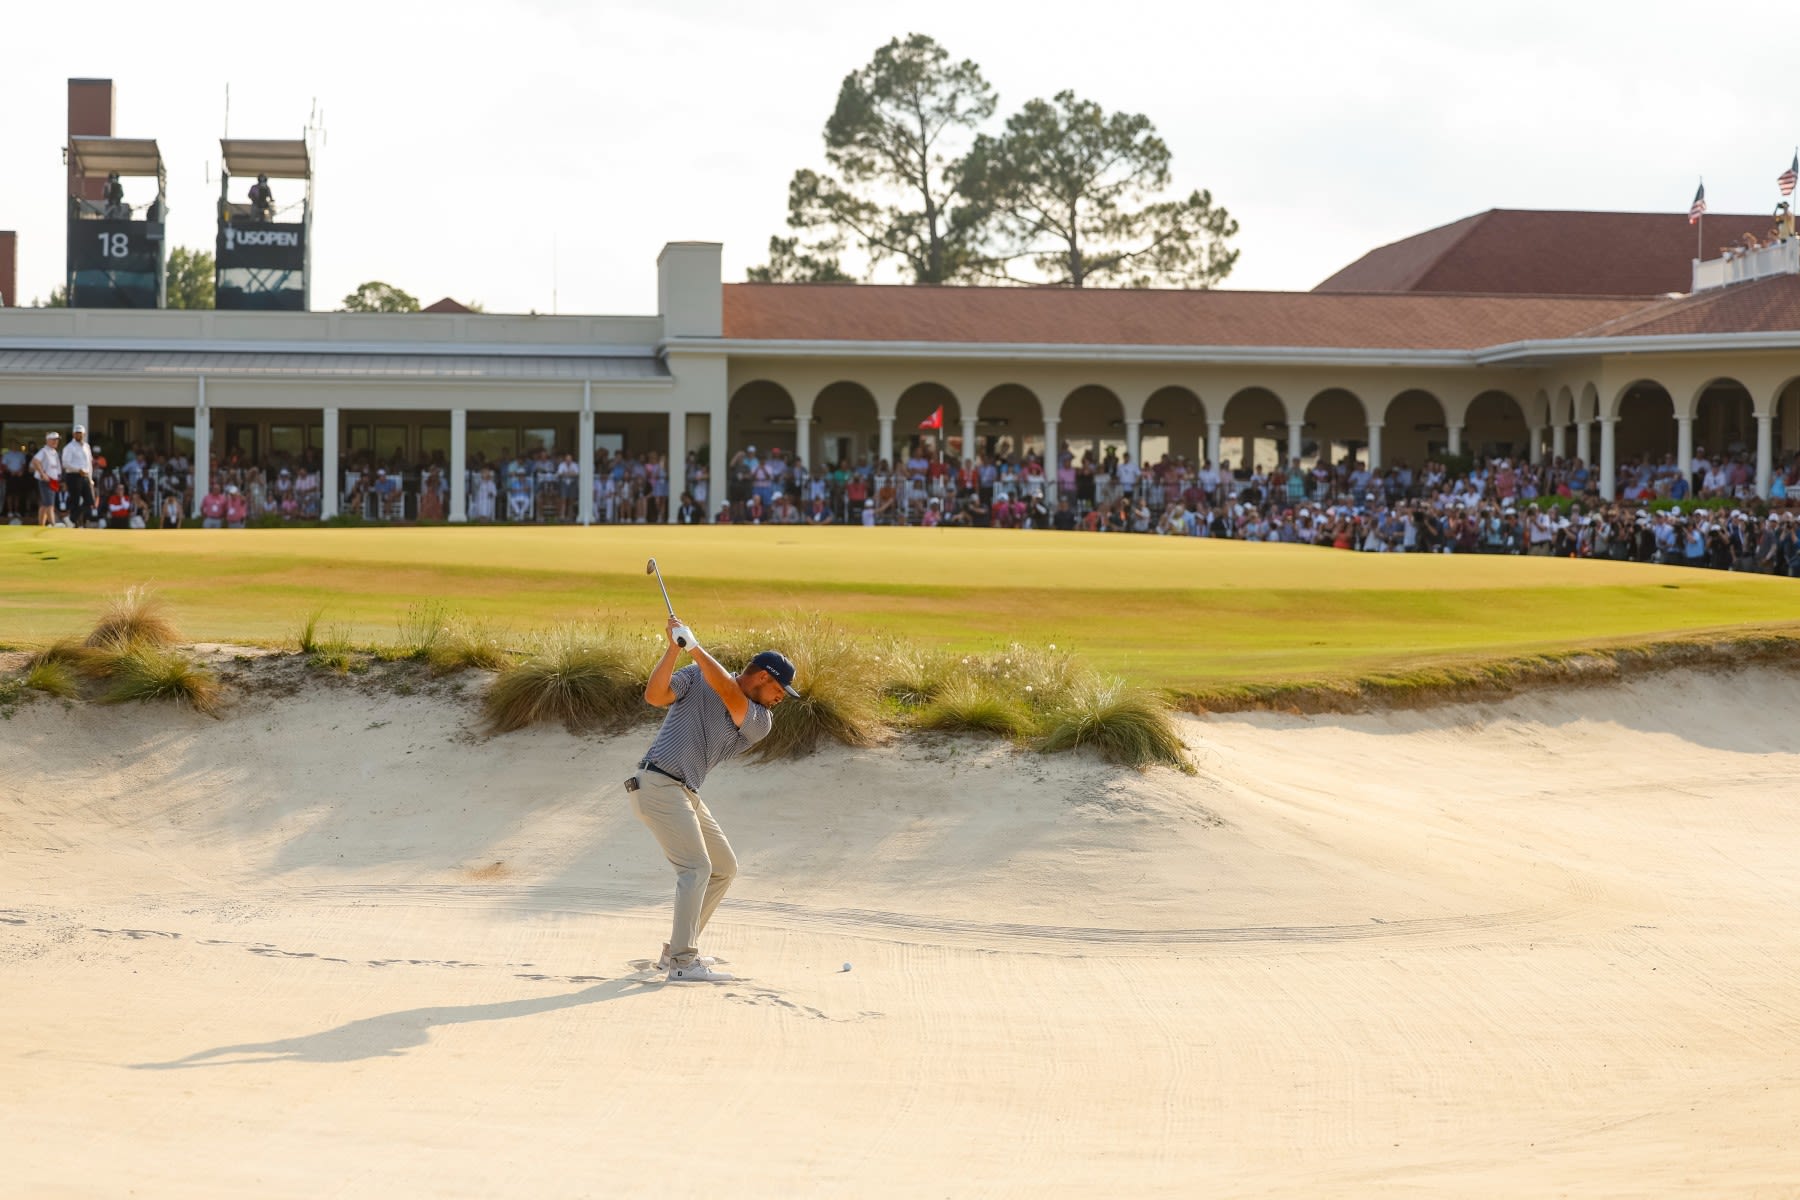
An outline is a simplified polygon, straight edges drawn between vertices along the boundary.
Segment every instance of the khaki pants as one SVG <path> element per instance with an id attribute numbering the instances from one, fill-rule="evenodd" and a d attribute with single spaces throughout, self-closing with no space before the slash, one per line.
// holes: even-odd
<path id="1" fill-rule="evenodd" d="M 669 942 L 671 960 L 678 965 L 690 964 L 697 955 L 698 940 L 737 872 L 737 860 L 722 830 L 698 794 L 672 779 L 647 769 L 638 772 L 639 790 L 629 793 L 632 810 L 656 838 L 677 876 L 672 933 Z"/>

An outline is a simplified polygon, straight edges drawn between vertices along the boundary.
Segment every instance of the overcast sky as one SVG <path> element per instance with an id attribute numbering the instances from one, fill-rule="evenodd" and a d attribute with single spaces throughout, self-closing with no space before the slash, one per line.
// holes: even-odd
<path id="1" fill-rule="evenodd" d="M 66 79 L 104 76 L 117 85 L 115 134 L 157 137 L 169 171 L 172 243 L 211 249 L 226 84 L 234 137 L 299 137 L 316 99 L 327 136 L 317 159 L 313 307 L 330 309 L 361 280 L 384 279 L 429 302 L 447 294 L 493 311 L 654 313 L 656 253 L 667 240 L 722 241 L 726 280 L 739 280 L 784 227 L 786 184 L 796 167 L 822 165 L 821 131 L 842 78 L 891 37 L 920 31 L 980 65 L 1001 100 L 994 125 L 1024 101 L 1070 88 L 1108 108 L 1148 114 L 1171 148 L 1177 189 L 1208 188 L 1242 225 L 1230 288 L 1304 290 L 1373 247 L 1491 207 L 1685 211 L 1702 173 L 1713 212 L 1769 212 L 1800 133 L 1790 39 L 1749 11 L 1736 32 L 1680 3 L 1528 2 L 1467 6 L 1397 0 L 1285 5 L 1041 1 L 1030 6 L 918 0 L 901 8 L 805 0 L 780 3 L 586 3 L 528 0 L 225 5 L 177 0 L 157 5 L 15 5 L 7 17 L 8 69 L 0 79 L 0 227 L 21 233 L 20 298 L 44 296 L 63 278 Z"/>

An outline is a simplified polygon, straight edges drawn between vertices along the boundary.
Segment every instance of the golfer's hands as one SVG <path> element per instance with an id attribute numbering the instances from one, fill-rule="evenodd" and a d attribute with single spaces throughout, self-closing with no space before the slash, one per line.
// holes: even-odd
<path id="1" fill-rule="evenodd" d="M 666 632 L 670 646 L 677 650 L 691 650 L 696 642 L 691 630 L 675 616 L 669 616 L 667 623 Z M 682 646 L 678 639 L 686 639 L 686 646 Z"/>

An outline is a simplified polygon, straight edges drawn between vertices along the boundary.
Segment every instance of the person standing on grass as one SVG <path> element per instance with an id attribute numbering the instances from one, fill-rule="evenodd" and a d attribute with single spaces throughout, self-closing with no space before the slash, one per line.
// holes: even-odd
<path id="1" fill-rule="evenodd" d="M 799 697 L 792 685 L 796 669 L 784 655 L 770 649 L 755 656 L 744 670 L 734 677 L 691 638 L 687 651 L 693 661 L 678 671 L 673 668 L 683 649 L 674 640 L 679 620 L 668 618 L 666 649 L 650 675 L 644 694 L 646 703 L 669 710 L 635 775 L 626 781 L 632 809 L 656 839 L 677 875 L 672 933 L 658 963 L 671 983 L 730 981 L 732 975 L 714 969 L 714 959 L 700 955 L 697 942 L 737 872 L 737 860 L 722 830 L 698 792 L 711 769 L 751 748 L 772 730 L 772 710 L 787 696 Z"/>
<path id="2" fill-rule="evenodd" d="M 62 481 L 66 490 L 68 514 L 75 528 L 86 528 L 94 518 L 97 502 L 93 479 L 94 455 L 86 440 L 85 425 L 77 424 L 72 429 L 72 439 L 62 452 Z"/>
<path id="3" fill-rule="evenodd" d="M 31 471 L 37 485 L 39 498 L 38 521 L 39 526 L 50 526 L 56 523 L 57 498 L 62 486 L 62 463 L 59 432 L 51 431 L 45 435 L 45 443 L 31 459 Z"/>

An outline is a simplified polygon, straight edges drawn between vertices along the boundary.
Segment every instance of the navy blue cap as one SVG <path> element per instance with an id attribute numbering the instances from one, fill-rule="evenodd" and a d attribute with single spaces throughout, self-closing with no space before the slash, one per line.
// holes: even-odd
<path id="1" fill-rule="evenodd" d="M 773 650 L 766 650 L 756 655 L 748 665 L 747 670 L 763 670 L 783 686 L 785 692 L 791 697 L 798 699 L 800 695 L 792 685 L 797 670 L 794 665 L 785 655 Z"/>

